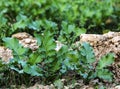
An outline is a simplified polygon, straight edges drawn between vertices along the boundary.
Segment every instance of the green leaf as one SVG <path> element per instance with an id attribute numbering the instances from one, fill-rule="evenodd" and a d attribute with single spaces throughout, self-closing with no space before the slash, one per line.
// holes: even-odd
<path id="1" fill-rule="evenodd" d="M 60 79 L 58 81 L 57 79 L 54 83 L 54 84 L 57 88 L 58 89 L 63 89 L 64 85 Z"/>
<path id="2" fill-rule="evenodd" d="M 24 73 L 24 71 L 19 69 L 16 67 L 12 65 L 11 67 L 10 65 L 10 69 L 14 70 L 20 74 Z"/>
<path id="3" fill-rule="evenodd" d="M 63 62 L 62 64 L 65 64 L 61 66 L 65 66 L 64 65 L 69 69 L 74 70 L 74 66 L 73 68 L 74 63 L 70 63 L 70 59 L 66 58 Z"/>
<path id="4" fill-rule="evenodd" d="M 98 69 L 97 72 L 97 76 L 102 79 L 105 80 L 110 81 L 111 83 L 113 76 L 113 74 L 107 69 Z"/>
<path id="5" fill-rule="evenodd" d="M 67 55 L 70 60 L 71 58 L 70 62 L 71 60 L 73 64 L 74 63 L 78 62 L 79 56 L 77 52 L 75 51 L 70 52 L 69 50 L 69 53 Z"/>
<path id="6" fill-rule="evenodd" d="M 20 22 L 17 22 L 13 24 L 13 27 L 16 31 L 17 28 L 21 28 L 24 29 L 27 25 L 27 23 L 23 21 L 18 21 Z"/>
<path id="7" fill-rule="evenodd" d="M 19 42 L 16 38 L 12 38 L 6 37 L 7 38 L 3 38 L 3 40 L 5 43 L 6 47 L 10 48 L 11 49 L 17 50 L 19 47 Z"/>
<path id="8" fill-rule="evenodd" d="M 18 60 L 18 64 L 22 64 L 20 65 L 24 66 L 28 63 L 26 61 L 22 60 Z"/>
<path id="9" fill-rule="evenodd" d="M 41 55 L 38 55 L 40 54 L 36 52 L 31 54 L 29 59 L 28 62 L 29 63 L 33 65 L 37 63 L 38 63 L 42 62 L 43 58 L 42 60 Z"/>
<path id="10" fill-rule="evenodd" d="M 13 28 L 16 30 L 18 28 L 24 29 L 26 26 L 27 28 L 27 26 L 29 22 L 28 23 L 29 19 L 27 18 L 28 17 L 22 14 L 18 14 L 16 18 L 17 22 L 13 24 Z"/>
<path id="11" fill-rule="evenodd" d="M 28 53 L 28 49 L 23 47 L 20 43 L 19 45 L 19 41 L 15 38 L 11 38 L 7 37 L 8 38 L 3 38 L 3 40 L 5 43 L 6 47 L 7 47 L 11 49 L 12 49 L 16 56 L 16 53 L 18 55 L 22 55 L 26 53 L 27 51 Z M 13 53 L 13 55 L 14 55 L 14 54 Z"/>
<path id="12" fill-rule="evenodd" d="M 86 33 L 86 29 L 84 28 L 76 28 L 75 30 L 76 36 L 80 36 L 81 34 Z"/>
<path id="13" fill-rule="evenodd" d="M 27 19 L 27 16 L 26 16 L 22 14 L 18 14 L 16 18 L 16 19 L 18 22 L 23 20 Z"/>
<path id="14" fill-rule="evenodd" d="M 51 50 L 47 52 L 46 51 L 47 56 L 52 56 L 56 55 L 56 51 L 55 50 Z"/>
<path id="15" fill-rule="evenodd" d="M 61 61 L 58 61 L 54 63 L 51 63 L 52 68 L 51 66 L 50 71 L 54 72 L 53 73 L 59 70 L 61 66 L 59 65 L 61 65 Z"/>
<path id="16" fill-rule="evenodd" d="M 83 58 L 83 61 L 85 61 L 88 63 L 93 63 L 95 60 L 95 56 L 92 48 L 89 44 L 89 43 L 84 42 L 83 41 L 82 46 L 80 50 L 80 54 L 87 59 L 85 60 Z"/>
<path id="17" fill-rule="evenodd" d="M 27 48 L 25 48 L 21 46 L 16 50 L 18 55 L 22 55 L 28 52 L 29 49 Z"/>
<path id="18" fill-rule="evenodd" d="M 62 55 L 64 57 L 66 53 L 67 55 L 68 51 L 68 46 L 67 45 L 63 45 L 57 53 L 57 55 L 61 57 Z"/>
<path id="19" fill-rule="evenodd" d="M 41 38 L 42 40 L 41 35 L 35 33 L 35 35 L 34 33 L 36 40 L 37 38 L 37 42 L 38 46 L 41 46 Z"/>
<path id="20" fill-rule="evenodd" d="M 5 25 L 7 23 L 7 19 L 1 14 L 0 15 L 0 24 L 1 22 L 0 26 Z"/>
<path id="21" fill-rule="evenodd" d="M 54 22 L 44 19 L 43 22 L 43 27 L 47 30 L 51 29 L 51 30 L 55 31 L 53 30 L 57 29 L 57 24 Z"/>
<path id="22" fill-rule="evenodd" d="M 69 34 L 75 30 L 75 25 L 68 25 L 68 32 L 67 33 Z M 67 29 L 66 28 L 66 30 L 67 30 Z"/>
<path id="23" fill-rule="evenodd" d="M 23 69 L 25 73 L 29 74 L 33 76 L 42 76 L 41 70 L 38 66 L 34 65 L 30 66 L 31 65 L 25 65 Z"/>
<path id="24" fill-rule="evenodd" d="M 36 37 L 39 45 L 41 45 L 41 48 L 40 49 L 44 48 L 44 49 L 48 55 L 49 51 L 55 50 L 56 46 L 56 44 L 53 38 L 53 33 L 52 33 L 49 31 L 43 31 L 45 32 L 41 35 L 35 34 Z"/>
<path id="25" fill-rule="evenodd" d="M 40 21 L 32 21 L 32 23 L 31 23 L 27 26 L 31 29 L 39 31 L 40 30 L 40 26 L 42 22 Z"/>
<path id="26" fill-rule="evenodd" d="M 102 57 L 98 63 L 97 68 L 97 69 L 101 69 L 113 63 L 114 61 L 114 54 L 112 53 L 110 53 Z"/>

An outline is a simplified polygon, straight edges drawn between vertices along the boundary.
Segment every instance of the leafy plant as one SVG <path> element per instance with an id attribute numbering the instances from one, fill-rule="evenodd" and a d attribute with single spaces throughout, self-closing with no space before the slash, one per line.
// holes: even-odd
<path id="1" fill-rule="evenodd" d="M 112 74 L 106 67 L 112 63 L 113 63 L 113 54 L 109 54 L 103 57 L 102 58 L 98 63 L 98 64 L 96 68 L 94 68 L 93 63 L 95 62 L 95 58 L 94 53 L 92 48 L 88 43 L 84 43 L 78 46 L 80 47 L 76 49 L 78 50 L 74 50 L 73 48 L 68 48 L 68 46 L 67 45 L 63 45 L 61 49 L 57 51 L 55 50 L 56 46 L 55 40 L 53 38 L 53 34 L 50 33 L 50 31 L 44 31 L 44 33 L 43 34 L 39 34 L 35 33 L 35 36 L 38 42 L 39 48 L 34 52 L 31 51 L 27 48 L 25 48 L 19 44 L 18 40 L 14 38 L 4 38 L 3 41 L 5 42 L 6 46 L 13 50 L 13 56 L 14 58 L 10 60 L 9 64 L 6 64 L 7 68 L 14 71 L 18 72 L 20 75 L 24 74 L 28 74 L 32 76 L 40 76 L 44 81 L 42 82 L 46 82 L 53 81 L 60 78 L 60 77 L 66 73 L 69 73 L 69 71 L 74 71 L 82 77 L 86 82 L 98 77 L 101 79 L 109 81 L 112 81 Z M 12 41 L 12 45 L 11 43 Z"/>
<path id="2" fill-rule="evenodd" d="M 98 63 L 97 67 L 96 68 L 96 72 L 98 77 L 105 80 L 112 81 L 112 77 L 114 75 L 107 69 L 105 68 L 114 62 L 114 54 L 112 53 L 110 53 L 102 57 Z"/>
<path id="3" fill-rule="evenodd" d="M 75 42 L 77 37 L 84 33 L 86 33 L 86 29 L 82 28 L 79 28 L 74 25 L 76 24 L 68 24 L 68 23 L 63 21 L 61 25 L 62 27 L 61 32 L 60 30 L 60 35 L 58 39 L 59 40 L 65 44 L 69 45 L 68 46 Z"/>
<path id="4" fill-rule="evenodd" d="M 0 60 L 0 78 L 2 82 L 5 78 L 10 79 L 12 78 L 10 77 L 15 75 L 14 80 L 19 76 L 19 78 L 24 77 L 31 78 L 28 76 L 37 76 L 45 82 L 52 80 L 53 81 L 57 79 L 56 85 L 58 87 L 60 77 L 66 74 L 66 75 L 71 71 L 73 71 L 84 79 L 85 83 L 95 78 L 99 78 L 102 80 L 112 81 L 113 74 L 108 69 L 109 65 L 113 63 L 113 53 L 108 54 L 101 58 L 96 66 L 97 67 L 93 66 L 95 59 L 94 53 L 92 47 L 87 43 L 80 44 L 78 47 L 75 47 L 74 44 L 78 39 L 79 41 L 79 36 L 83 33 L 101 33 L 107 31 L 109 31 L 111 26 L 114 31 L 119 31 L 120 26 L 119 19 L 119 0 L 86 0 L 88 1 L 82 0 L 50 0 L 23 0 L 19 0 L 15 1 L 11 0 L 6 2 L 5 0 L 1 0 L 0 7 L 0 45 L 5 45 L 13 51 L 13 57 L 15 58 L 10 59 L 9 64 L 3 64 Z M 34 36 L 37 40 L 39 48 L 34 52 L 29 49 L 22 46 L 17 39 L 8 37 L 14 33 L 19 32 L 23 32 L 23 31 L 27 32 Z M 64 44 L 59 51 L 55 51 L 56 45 L 56 40 Z M 7 75 L 11 78 L 6 78 Z M 6 71 L 8 74 L 4 75 Z M 6 84 L 1 82 L 0 82 L 0 84 Z M 2 76 L 2 72 L 4 73 Z"/>
<path id="5" fill-rule="evenodd" d="M 119 14 L 118 14 L 119 10 L 117 9 L 119 6 L 119 4 L 115 7 L 116 2 L 117 3 L 119 3 L 118 1 L 114 0 L 115 1 L 111 0 L 100 0 L 96 1 L 92 0 L 87 1 L 79 0 L 81 1 L 63 0 L 59 1 L 59 0 L 54 1 L 54 0 L 51 1 L 47 0 L 38 0 L 34 1 L 30 0 L 26 1 L 24 0 L 14 1 L 10 1 L 6 2 L 3 0 L 1 0 L 0 9 L 0 22 L 3 24 L 0 24 L 1 39 L 0 39 L 2 42 L 2 38 L 6 36 L 10 36 L 12 34 L 17 32 L 26 31 L 32 34 L 31 31 L 36 31 L 40 32 L 44 30 L 45 29 L 53 29 L 53 33 L 55 34 L 55 38 L 57 39 L 58 35 L 61 39 L 66 40 L 70 37 L 73 37 L 75 38 L 71 41 L 73 42 L 76 38 L 76 36 L 80 35 L 83 32 L 87 32 L 95 27 L 95 28 L 100 27 L 103 31 L 104 29 L 104 25 L 106 20 L 114 15 L 115 15 L 114 17 L 118 15 L 118 17 L 116 18 L 119 18 Z M 71 32 L 73 33 L 75 33 L 71 36 Z M 93 30 L 98 33 L 98 29 L 97 31 Z M 117 27 L 118 29 L 118 25 L 114 27 Z M 117 21 L 118 23 L 119 25 L 119 21 Z M 114 11 L 114 6 L 115 8 L 115 10 Z M 58 28 L 57 29 L 57 30 L 54 29 Z M 70 42 L 69 42 L 67 43 L 72 43 Z M 65 25 L 66 23 L 66 27 Z M 69 28 L 69 32 L 68 30 Z"/>
<path id="6" fill-rule="evenodd" d="M 85 82 L 87 82 L 92 79 L 94 78 L 98 78 L 97 77 L 103 80 L 110 81 L 108 82 L 112 81 L 112 74 L 113 76 L 112 72 L 110 72 L 107 68 L 108 66 L 114 62 L 114 54 L 112 53 L 110 53 L 102 57 L 95 68 L 93 65 L 93 64 L 96 60 L 95 59 L 94 53 L 92 47 L 87 43 L 83 43 L 78 51 L 73 54 L 70 56 L 69 56 L 72 60 L 76 60 L 76 61 L 71 63 L 72 65 L 67 66 L 67 67 L 71 66 L 76 72 L 85 79 Z M 73 64 L 74 66 L 73 68 L 72 66 Z M 68 60 L 67 65 L 69 62 Z"/>
<path id="7" fill-rule="evenodd" d="M 15 58 L 11 59 L 10 63 L 10 67 L 11 69 L 16 71 L 21 74 L 21 73 L 25 73 L 24 72 L 28 74 L 30 74 L 34 76 L 40 76 L 40 73 L 37 73 L 41 71 L 40 68 L 37 67 L 36 64 L 33 63 L 33 65 L 30 65 L 28 60 L 28 64 L 27 61 L 29 56 L 28 52 L 29 54 L 29 50 L 26 48 L 25 48 L 20 44 L 19 43 L 17 39 L 13 38 L 4 38 L 3 40 L 6 44 L 6 46 L 10 48 L 12 51 L 13 49 L 13 57 Z M 34 53 L 32 54 L 31 52 L 30 58 L 30 62 L 32 59 L 32 55 L 34 55 Z M 12 41 L 12 45 L 11 43 Z"/>

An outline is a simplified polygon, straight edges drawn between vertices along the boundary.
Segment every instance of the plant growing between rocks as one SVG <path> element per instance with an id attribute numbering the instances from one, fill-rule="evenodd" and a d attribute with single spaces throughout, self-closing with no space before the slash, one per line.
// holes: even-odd
<path id="1" fill-rule="evenodd" d="M 69 71 L 74 71 L 72 72 L 78 75 L 83 79 L 85 83 L 90 83 L 88 82 L 92 79 L 98 78 L 104 81 L 112 82 L 112 74 L 107 67 L 108 66 L 114 62 L 114 55 L 111 53 L 101 58 L 102 59 L 98 62 L 97 66 L 94 67 L 93 64 L 95 62 L 95 58 L 93 50 L 91 46 L 87 43 L 83 43 L 79 45 L 79 47 L 70 48 L 66 45 L 63 45 L 61 49 L 57 51 L 55 50 L 56 46 L 55 40 L 53 38 L 52 33 L 51 35 L 50 31 L 44 31 L 44 33 L 40 35 L 40 34 L 35 33 L 35 36 L 37 40 L 39 47 L 35 52 L 34 50 L 34 52 L 27 48 L 25 48 L 19 44 L 18 40 L 15 38 L 4 38 L 3 40 L 5 43 L 6 47 L 10 48 L 13 52 L 13 58 L 11 59 L 10 60 L 8 64 L 6 64 L 1 61 L 1 68 L 5 68 L 2 70 L 1 71 L 1 81 L 4 77 L 6 81 L 7 79 L 5 72 L 9 72 L 11 76 L 18 76 L 18 80 L 21 76 L 25 78 L 27 75 L 28 80 L 20 82 L 19 84 L 25 83 L 28 85 L 33 83 L 26 83 L 29 79 L 30 77 L 35 76 L 33 77 L 38 76 L 38 80 L 43 80 L 40 82 L 45 83 L 49 83 L 61 78 L 63 76 L 69 74 Z M 1 82 L 1 84 L 1 86 L 4 85 L 5 82 Z M 13 80 L 15 85 L 16 84 L 15 82 L 17 79 L 13 78 L 16 80 Z M 8 81 L 10 81 L 10 77 L 9 76 Z M 11 43 L 12 41 L 12 45 Z M 6 71 L 5 69 L 6 67 Z"/>
<path id="2" fill-rule="evenodd" d="M 0 45 L 5 46 L 11 49 L 13 53 L 13 58 L 9 59 L 8 63 L 4 62 L 0 58 L 0 86 L 10 87 L 10 85 L 20 85 L 24 84 L 27 86 L 32 85 L 37 82 L 44 84 L 49 84 L 54 82 L 55 87 L 59 87 L 57 84 L 63 85 L 60 80 L 66 76 L 72 77 L 68 75 L 71 74 L 74 79 L 77 78 L 83 79 L 84 83 L 86 84 L 95 79 L 97 79 L 101 82 L 113 82 L 113 74 L 110 69 L 110 65 L 114 62 L 114 54 L 110 53 L 101 57 L 97 64 L 92 47 L 87 43 L 83 43 L 78 46 L 74 45 L 76 41 L 80 40 L 79 36 L 83 33 L 93 33 L 102 34 L 112 30 L 113 31 L 119 31 L 120 27 L 119 8 L 120 4 L 119 0 L 73 0 L 33 0 L 19 0 L 15 1 L 11 0 L 6 2 L 5 0 L 1 0 L 0 3 Z M 21 32 L 26 32 L 30 34 L 36 38 L 39 46 L 36 46 L 34 51 L 28 48 L 24 48 L 19 42 L 16 38 L 10 38 L 11 34 L 17 33 Z M 56 51 L 56 41 L 60 42 L 64 44 L 60 49 Z"/>

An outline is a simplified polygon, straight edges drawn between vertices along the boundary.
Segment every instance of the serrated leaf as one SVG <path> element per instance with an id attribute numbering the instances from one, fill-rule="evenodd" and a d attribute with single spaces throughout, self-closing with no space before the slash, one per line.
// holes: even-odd
<path id="1" fill-rule="evenodd" d="M 39 31 L 40 29 L 41 21 L 32 21 L 32 23 L 31 23 L 27 26 L 31 29 Z"/>
<path id="2" fill-rule="evenodd" d="M 29 59 L 28 62 L 29 63 L 33 65 L 37 63 L 40 63 L 43 59 L 42 60 L 41 55 L 38 55 L 40 54 L 36 52 L 36 53 L 31 54 Z"/>
<path id="3" fill-rule="evenodd" d="M 86 61 L 88 63 L 93 63 L 95 60 L 95 56 L 92 48 L 89 44 L 89 43 L 84 42 L 83 41 L 82 46 L 80 50 L 80 54 L 82 54 L 82 56 L 83 56 L 87 59 L 82 61 Z"/>
<path id="4" fill-rule="evenodd" d="M 31 65 L 25 65 L 23 69 L 25 73 L 29 74 L 33 76 L 42 76 L 41 71 L 41 70 L 38 66 L 34 65 L 30 66 Z"/>
<path id="5" fill-rule="evenodd" d="M 12 38 L 6 37 L 7 38 L 3 38 L 3 40 L 5 43 L 6 47 L 10 48 L 11 49 L 17 50 L 17 49 L 19 46 L 19 42 L 16 38 Z"/>
<path id="6" fill-rule="evenodd" d="M 28 52 L 28 49 L 27 48 L 23 48 L 22 46 L 17 49 L 17 53 L 18 55 L 22 55 Z"/>
<path id="7" fill-rule="evenodd" d="M 7 19 L 2 15 L 0 13 L 0 21 L 1 25 L 0 23 L 1 26 L 6 24 L 7 23 Z"/>
<path id="8" fill-rule="evenodd" d="M 27 19 L 27 16 L 26 16 L 22 14 L 18 14 L 16 18 L 17 21 L 19 21 Z"/>
<path id="9" fill-rule="evenodd" d="M 71 60 L 73 64 L 74 63 L 78 62 L 79 57 L 77 52 L 75 51 L 71 51 L 73 52 L 69 52 L 67 55 L 70 60 L 71 58 L 70 62 Z"/>
<path id="10" fill-rule="evenodd" d="M 43 24 L 44 28 L 48 30 L 49 29 L 56 29 L 57 28 L 57 24 L 54 22 L 47 20 L 43 20 Z"/>
<path id="11" fill-rule="evenodd" d="M 46 44 L 45 48 L 47 52 L 48 50 L 48 52 L 54 50 L 55 50 L 56 45 L 54 44 L 56 43 L 51 43 L 53 44 Z"/>
<path id="12" fill-rule="evenodd" d="M 104 80 L 111 81 L 112 81 L 112 78 L 113 74 L 107 69 L 98 69 L 97 72 L 97 76 L 102 79 Z"/>
<path id="13" fill-rule="evenodd" d="M 24 29 L 27 25 L 27 23 L 22 21 L 20 21 L 13 24 L 13 26 L 14 29 L 20 28 Z"/>
<path id="14" fill-rule="evenodd" d="M 114 54 L 112 53 L 110 53 L 102 57 L 98 63 L 97 69 L 101 69 L 113 63 L 114 61 Z"/>
<path id="15" fill-rule="evenodd" d="M 38 46 L 41 46 L 41 35 L 37 34 L 34 34 L 36 39 L 37 39 L 37 42 Z"/>
<path id="16" fill-rule="evenodd" d="M 58 56 L 62 56 L 68 52 L 68 46 L 67 45 L 63 45 L 57 53 Z"/>
<path id="17" fill-rule="evenodd" d="M 53 56 L 56 55 L 56 51 L 55 50 L 51 50 L 46 53 L 48 57 L 49 56 Z"/>
<path id="18" fill-rule="evenodd" d="M 19 43 L 19 42 L 16 38 L 12 38 L 6 37 L 8 38 L 3 38 L 3 40 L 5 43 L 6 47 L 7 47 L 13 50 L 14 53 L 18 55 L 22 55 L 26 53 L 28 50 L 27 48 L 22 47 Z"/>
<path id="19" fill-rule="evenodd" d="M 59 70 L 61 66 L 60 67 L 61 63 L 61 60 L 56 61 L 58 62 L 52 62 L 51 65 L 52 66 L 49 70 L 53 72 L 53 73 Z M 52 60 L 53 60 L 53 59 L 52 58 Z"/>
<path id="20" fill-rule="evenodd" d="M 42 34 L 41 37 L 42 43 L 41 41 L 42 45 L 43 49 L 44 48 L 46 52 L 48 52 L 52 50 L 55 50 L 56 46 L 56 44 L 53 38 L 53 34 L 49 31 L 45 31 L 43 36 Z"/>
<path id="21" fill-rule="evenodd" d="M 81 34 L 86 33 L 86 29 L 84 28 L 76 28 L 75 30 L 76 36 L 80 36 Z"/>
<path id="22" fill-rule="evenodd" d="M 69 34 L 75 30 L 75 25 L 68 25 L 68 32 L 67 33 Z M 67 29 L 66 28 L 66 30 L 67 30 Z"/>

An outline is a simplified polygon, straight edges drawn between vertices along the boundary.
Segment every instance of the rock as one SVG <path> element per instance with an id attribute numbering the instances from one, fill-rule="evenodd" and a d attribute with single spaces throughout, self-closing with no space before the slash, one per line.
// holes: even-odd
<path id="1" fill-rule="evenodd" d="M 12 57 L 13 59 L 12 53 L 13 52 L 9 49 L 2 46 L 0 46 L 0 57 L 4 63 L 9 63 L 9 61 Z"/>
<path id="2" fill-rule="evenodd" d="M 22 33 L 17 33 L 12 35 L 12 37 L 17 38 L 18 39 L 20 44 L 27 48 L 29 48 L 34 51 L 38 49 L 39 46 L 37 44 L 37 40 L 34 38 L 29 34 L 25 32 L 20 32 Z M 12 53 L 12 51 L 10 49 L 0 46 L 0 59 L 1 57 L 4 62 L 8 62 L 10 58 L 13 58 Z M 58 51 L 59 51 L 63 44 L 60 43 L 62 42 L 56 41 L 56 45 L 57 43 L 55 50 Z"/>
<path id="3" fill-rule="evenodd" d="M 95 55 L 97 60 L 99 60 L 102 56 L 107 54 L 111 52 L 115 54 L 115 63 L 112 65 L 114 74 L 115 74 L 114 77 L 117 82 L 120 82 L 120 66 L 119 68 L 120 64 L 120 32 L 110 32 L 102 35 L 92 34 L 82 34 L 80 37 L 80 43 L 85 42 L 89 42 L 93 48 L 94 50 Z"/>
<path id="4" fill-rule="evenodd" d="M 37 48 L 38 50 L 37 40 L 34 38 L 29 34 L 25 32 L 21 32 L 21 33 L 14 34 L 11 36 L 18 39 L 20 44 L 21 44 L 25 47 L 32 49 L 34 52 Z M 3 62 L 8 63 L 11 58 L 13 58 L 12 53 L 13 52 L 9 49 L 2 46 L 0 46 L 0 58 L 2 58 L 2 61 L 5 61 Z"/>
<path id="5" fill-rule="evenodd" d="M 119 85 L 114 88 L 116 89 L 120 89 L 120 85 Z"/>
<path id="6" fill-rule="evenodd" d="M 35 84 L 34 86 L 27 88 L 23 87 L 26 89 L 55 89 L 55 87 L 51 85 L 46 85 L 46 86 L 38 84 Z"/>
<path id="7" fill-rule="evenodd" d="M 98 59 L 102 58 L 100 57 L 110 52 L 112 52 L 116 54 L 115 57 L 116 55 L 116 59 L 119 59 L 120 53 L 120 32 L 110 32 L 102 35 L 92 34 L 83 34 L 80 36 L 80 40 L 81 44 L 83 42 L 89 42 L 94 49 L 95 53 L 97 59 Z"/>
<path id="8" fill-rule="evenodd" d="M 20 32 L 22 33 L 17 33 L 12 35 L 12 37 L 17 38 L 19 40 L 19 44 L 20 43 L 25 47 L 32 49 L 33 51 L 37 49 L 38 49 L 37 40 L 34 38 L 29 34 L 25 32 Z"/>
<path id="9" fill-rule="evenodd" d="M 27 47 L 33 50 L 34 52 L 37 48 L 38 50 L 37 40 L 30 35 L 30 34 L 23 32 L 15 34 L 13 34 L 12 37 L 19 39 L 19 43 L 20 43 L 25 47 Z M 57 41 L 56 40 L 56 45 L 57 43 L 55 50 L 57 51 L 61 50 L 60 49 L 63 45 L 61 42 Z"/>
<path id="10" fill-rule="evenodd" d="M 81 89 L 94 89 L 94 87 L 89 86 L 85 85 L 80 88 Z"/>
<path id="11" fill-rule="evenodd" d="M 60 50 L 63 45 L 61 42 L 57 41 L 56 40 L 56 45 L 57 43 L 55 50 L 58 51 Z"/>
<path id="12" fill-rule="evenodd" d="M 14 37 L 20 40 L 23 40 L 25 38 L 31 38 L 33 37 L 29 34 L 25 32 L 20 32 L 22 33 L 17 33 L 12 35 L 12 37 Z"/>
<path id="13" fill-rule="evenodd" d="M 83 42 L 89 42 L 92 46 L 97 44 L 102 38 L 103 40 L 103 36 L 101 35 L 89 34 L 83 34 L 80 36 L 80 40 L 81 44 Z"/>

